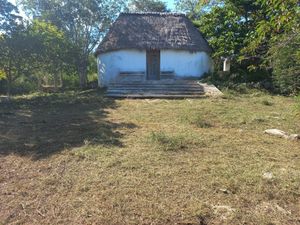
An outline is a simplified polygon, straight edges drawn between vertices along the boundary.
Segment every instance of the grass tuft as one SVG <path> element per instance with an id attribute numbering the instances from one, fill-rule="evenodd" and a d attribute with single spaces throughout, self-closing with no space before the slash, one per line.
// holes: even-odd
<path id="1" fill-rule="evenodd" d="M 297 114 L 300 115 L 300 96 L 299 94 L 296 98 L 296 102 L 297 102 L 296 106 Z"/>
<path id="2" fill-rule="evenodd" d="M 274 103 L 266 99 L 264 99 L 263 101 L 262 99 L 262 104 L 266 106 L 270 106 L 274 105 Z"/>
<path id="3" fill-rule="evenodd" d="M 149 137 L 150 143 L 154 145 L 156 149 L 164 151 L 170 151 L 177 152 L 175 151 L 185 150 L 194 146 L 202 147 L 206 145 L 202 142 L 197 140 L 197 139 L 198 138 L 187 135 L 180 134 L 172 135 L 166 134 L 166 133 L 162 131 L 157 131 L 159 132 L 151 132 Z"/>
<path id="4" fill-rule="evenodd" d="M 172 136 L 166 134 L 165 132 L 160 131 L 158 132 L 151 132 L 149 139 L 159 150 L 168 151 L 177 151 L 182 150 L 187 148 L 187 143 L 186 139 L 182 136 L 176 135 L 175 137 L 174 135 Z"/>
<path id="5" fill-rule="evenodd" d="M 186 114 L 185 112 L 184 116 L 182 116 L 181 120 L 185 123 L 187 123 L 195 126 L 201 128 L 210 128 L 214 126 L 212 123 L 212 122 L 205 118 L 205 116 L 197 114 L 190 113 Z"/>

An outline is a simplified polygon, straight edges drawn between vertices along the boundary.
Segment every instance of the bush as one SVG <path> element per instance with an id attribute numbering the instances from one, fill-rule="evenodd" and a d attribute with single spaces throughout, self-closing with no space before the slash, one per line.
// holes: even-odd
<path id="1" fill-rule="evenodd" d="M 269 58 L 270 63 L 273 69 L 273 79 L 276 90 L 281 93 L 286 95 L 291 94 L 296 94 L 300 92 L 300 39 L 299 32 L 288 34 L 283 34 L 281 39 L 274 43 L 269 52 L 270 55 Z"/>
<path id="2" fill-rule="evenodd" d="M 223 90 L 226 89 L 230 89 L 240 93 L 245 94 L 249 93 L 250 88 L 251 89 L 265 90 L 272 91 L 273 87 L 271 78 L 270 73 L 264 70 L 248 71 L 241 69 L 236 69 L 230 72 L 219 71 L 212 73 L 206 76 L 202 80 L 202 82 L 214 84 L 219 88 Z"/>

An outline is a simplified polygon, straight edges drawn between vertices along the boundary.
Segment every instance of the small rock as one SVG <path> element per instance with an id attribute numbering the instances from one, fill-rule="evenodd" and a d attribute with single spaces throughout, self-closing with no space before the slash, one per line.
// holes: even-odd
<path id="1" fill-rule="evenodd" d="M 224 188 L 220 188 L 222 189 L 218 189 L 225 194 L 229 194 L 230 193 L 229 190 L 228 190 Z"/>
<path id="2" fill-rule="evenodd" d="M 263 132 L 270 135 L 272 135 L 284 138 L 289 138 L 289 135 L 285 132 L 281 130 L 277 129 L 268 129 Z"/>
<path id="3" fill-rule="evenodd" d="M 215 215 L 220 217 L 220 219 L 225 220 L 230 219 L 233 215 L 236 210 L 233 208 L 229 206 L 225 205 L 217 205 L 212 207 L 213 208 L 213 212 Z"/>
<path id="4" fill-rule="evenodd" d="M 274 175 L 273 177 L 273 173 L 269 172 L 265 172 L 263 175 L 263 178 L 268 179 L 268 180 L 273 179 Z"/>
<path id="5" fill-rule="evenodd" d="M 289 134 L 281 130 L 277 129 L 268 129 L 263 132 L 270 135 L 276 136 L 287 139 L 297 141 L 295 140 L 300 140 L 300 135 L 298 134 L 293 134 L 289 135 Z"/>
<path id="6" fill-rule="evenodd" d="M 289 135 L 288 139 L 295 141 L 300 139 L 300 135 L 296 134 L 292 134 L 290 135 Z"/>

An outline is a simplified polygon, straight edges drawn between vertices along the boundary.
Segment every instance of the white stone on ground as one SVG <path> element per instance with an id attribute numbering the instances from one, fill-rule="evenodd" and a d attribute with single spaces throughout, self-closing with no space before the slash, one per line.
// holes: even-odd
<path id="1" fill-rule="evenodd" d="M 263 132 L 270 135 L 276 136 L 287 139 L 294 140 L 299 140 L 300 138 L 300 136 L 297 134 L 293 134 L 289 135 L 289 134 L 281 130 L 277 129 L 268 129 Z"/>

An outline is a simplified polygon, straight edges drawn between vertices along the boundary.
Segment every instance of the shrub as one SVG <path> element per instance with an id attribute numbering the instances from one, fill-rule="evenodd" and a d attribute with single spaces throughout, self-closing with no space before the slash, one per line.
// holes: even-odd
<path id="1" fill-rule="evenodd" d="M 283 34 L 281 38 L 272 46 L 269 52 L 270 56 L 269 57 L 269 61 L 273 69 L 273 78 L 275 87 L 277 91 L 283 94 L 296 94 L 300 92 L 300 37 L 298 34 L 299 32 L 288 34 Z"/>

